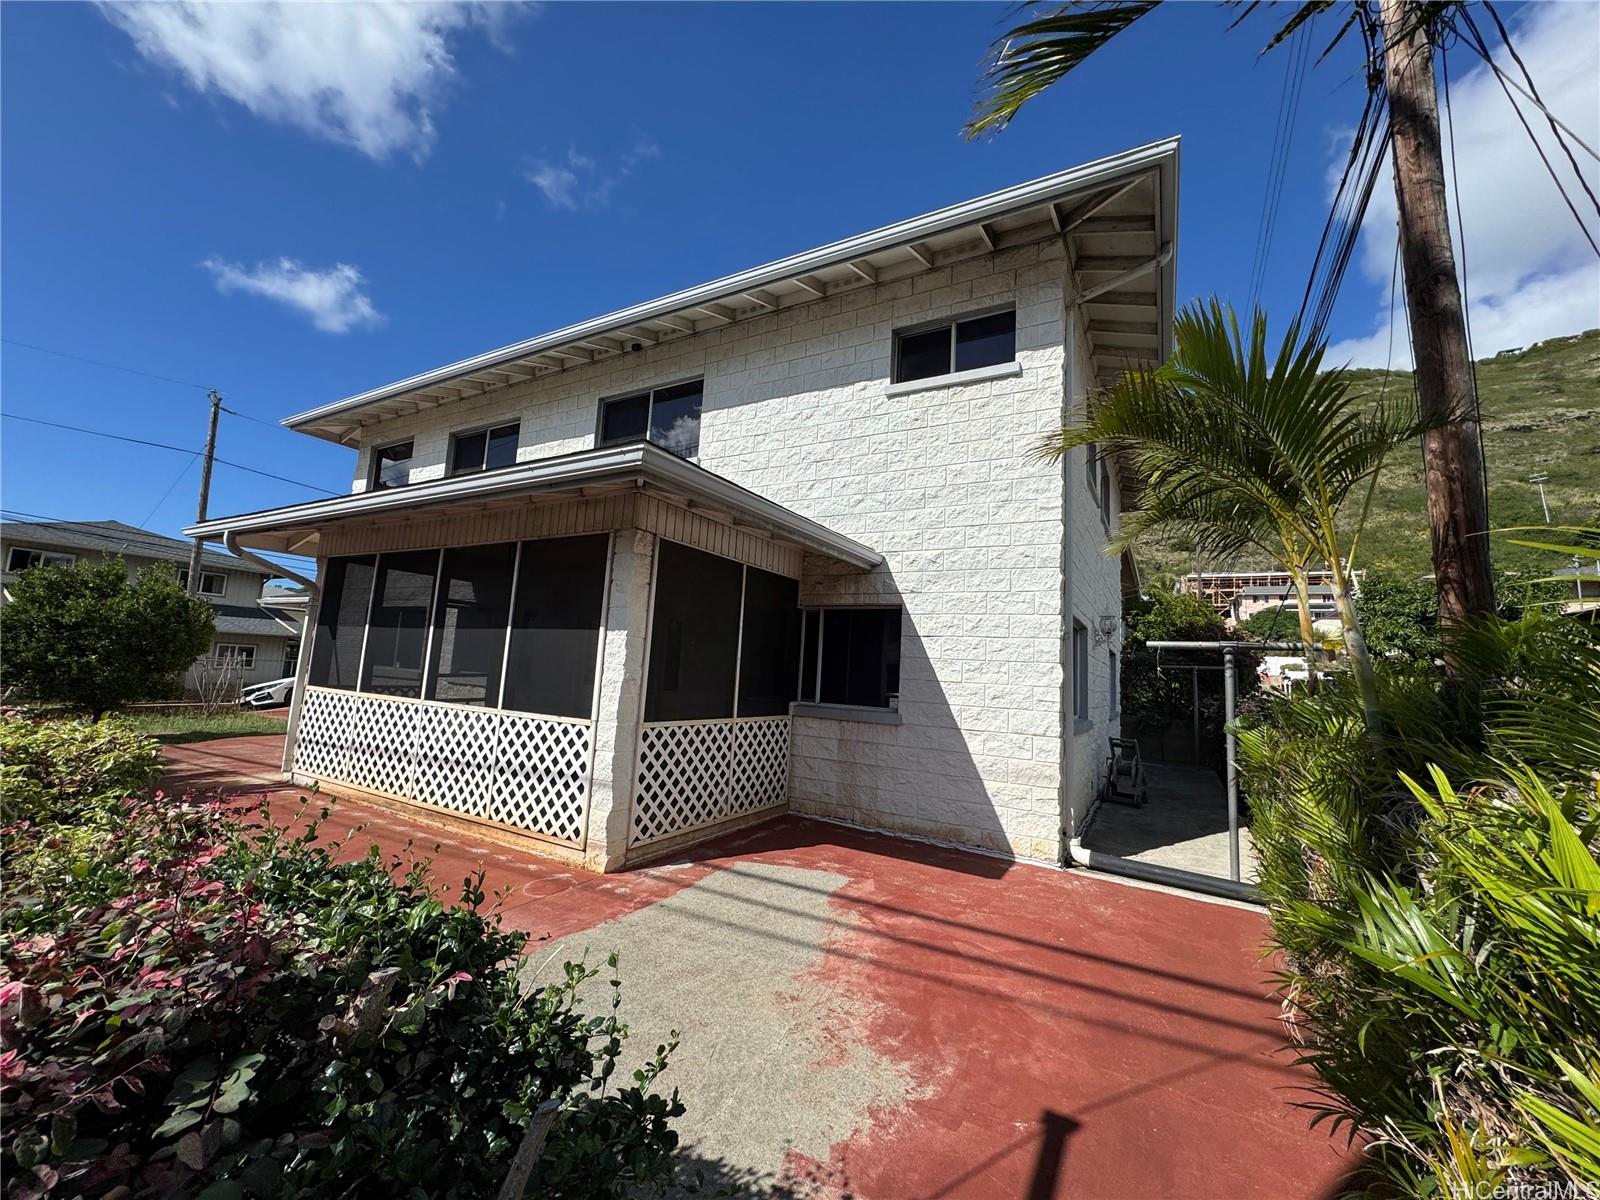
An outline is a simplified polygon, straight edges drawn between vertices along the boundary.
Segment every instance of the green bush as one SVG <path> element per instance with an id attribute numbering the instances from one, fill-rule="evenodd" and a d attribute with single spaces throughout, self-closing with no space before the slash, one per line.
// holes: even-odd
<path id="1" fill-rule="evenodd" d="M 1456 636 L 1447 647 L 1460 677 L 1444 687 L 1433 670 L 1399 662 L 1380 669 L 1383 730 L 1369 734 L 1349 679 L 1331 677 L 1319 694 L 1278 700 L 1238 733 L 1264 893 L 1284 963 L 1280 979 L 1301 1054 L 1321 1079 L 1320 1115 L 1370 1141 L 1372 1163 L 1390 1189 L 1409 1196 L 1516 1194 L 1584 1194 L 1600 1181 L 1600 827 L 1595 773 L 1600 767 L 1600 645 L 1592 630 L 1563 618 L 1537 614 L 1516 621 L 1492 620 Z"/>
<path id="2" fill-rule="evenodd" d="M 118 721 L 32 720 L 16 712 L 0 713 L 0 825 L 26 820 L 67 826 L 93 820 L 95 815 L 117 810 L 123 797 L 142 791 L 160 778 L 162 762 L 158 743 Z"/>
<path id="3" fill-rule="evenodd" d="M 594 970 L 571 965 L 561 985 L 523 991 L 514 971 L 525 940 L 485 911 L 481 874 L 463 880 L 459 905 L 440 901 L 424 863 L 383 862 L 377 855 L 342 865 L 315 842 L 315 823 L 297 838 L 217 805 L 148 795 L 133 799 L 63 876 L 53 859 L 26 853 L 29 844 L 57 838 L 60 826 L 22 821 L 6 830 L 8 860 L 40 864 L 32 875 L 8 872 L 0 902 L 1 1102 L 5 1119 L 4 1172 L 6 1196 L 347 1197 L 494 1197 L 537 1107 L 548 1100 L 561 1106 L 528 1192 L 543 1197 L 622 1197 L 657 1191 L 670 1179 L 679 1102 L 651 1090 L 671 1051 L 666 1045 L 629 1082 L 612 1080 L 625 1031 L 612 1012 L 587 1017 L 574 1006 L 575 990 Z"/>

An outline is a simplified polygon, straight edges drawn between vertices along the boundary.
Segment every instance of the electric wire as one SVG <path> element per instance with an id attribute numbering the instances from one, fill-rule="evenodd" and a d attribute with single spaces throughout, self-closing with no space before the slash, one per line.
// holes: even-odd
<path id="1" fill-rule="evenodd" d="M 53 356 L 152 379 L 184 387 L 206 391 L 212 390 L 204 385 L 110 362 L 86 356 L 70 353 L 9 338 L 0 338 L 0 342 Z"/>
<path id="2" fill-rule="evenodd" d="M 1579 182 L 1598 212 L 1600 212 L 1600 203 L 1584 176 L 1562 133 L 1562 129 L 1539 96 L 1533 77 L 1513 44 L 1508 30 L 1490 0 L 1484 0 L 1484 7 L 1493 21 L 1510 56 L 1522 73 L 1533 102 L 1544 115 L 1551 128 L 1553 136 L 1568 160 Z"/>
<path id="3" fill-rule="evenodd" d="M 187 475 L 189 471 L 202 456 L 202 452 L 196 452 L 186 462 L 160 497 L 146 514 L 137 524 L 141 528 L 147 525 L 155 514 L 171 495 L 180 481 Z"/>
<path id="4" fill-rule="evenodd" d="M 1298 36 L 1286 60 L 1284 82 L 1269 163 L 1250 281 L 1249 309 L 1255 311 L 1265 281 L 1293 136 L 1309 55 L 1310 36 Z"/>

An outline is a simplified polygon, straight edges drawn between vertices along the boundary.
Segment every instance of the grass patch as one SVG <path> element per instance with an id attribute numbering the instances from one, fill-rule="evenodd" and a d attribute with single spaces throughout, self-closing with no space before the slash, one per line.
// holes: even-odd
<path id="1" fill-rule="evenodd" d="M 287 724 L 282 717 L 251 711 L 239 711 L 210 714 L 194 709 L 132 711 L 122 714 L 126 724 L 166 745 L 184 744 L 222 738 L 283 733 Z"/>

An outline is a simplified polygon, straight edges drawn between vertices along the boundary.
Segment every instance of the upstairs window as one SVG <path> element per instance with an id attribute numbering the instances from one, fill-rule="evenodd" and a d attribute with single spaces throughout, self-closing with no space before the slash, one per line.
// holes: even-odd
<path id="1" fill-rule="evenodd" d="M 801 656 L 800 700 L 820 703 L 897 710 L 900 682 L 901 608 L 830 608 L 805 612 Z"/>
<path id="2" fill-rule="evenodd" d="M 1015 314 L 1012 310 L 910 329 L 896 334 L 894 382 L 906 382 L 946 375 L 1016 361 Z"/>
<path id="3" fill-rule="evenodd" d="M 202 571 L 200 577 L 199 594 L 214 597 L 220 597 L 225 593 L 226 583 L 226 577 L 223 573 L 206 572 Z M 180 568 L 178 572 L 178 586 L 187 592 L 189 584 L 189 573 L 187 568 Z"/>
<path id="4" fill-rule="evenodd" d="M 414 443 L 411 439 L 379 448 L 373 450 L 370 478 L 370 489 L 379 490 L 403 486 L 408 483 Z"/>
<path id="5" fill-rule="evenodd" d="M 455 476 L 515 465 L 519 441 L 519 423 L 510 423 L 503 425 L 477 429 L 452 435 L 449 456 L 450 475 Z"/>
<path id="6" fill-rule="evenodd" d="M 703 380 L 690 382 L 606 400 L 601 404 L 599 438 L 599 446 L 609 446 L 646 440 L 680 457 L 691 459 L 697 456 L 703 394 Z"/>
<path id="7" fill-rule="evenodd" d="M 41 566 L 70 566 L 76 562 L 76 557 L 72 554 L 40 550 L 17 546 L 9 550 L 6 568 L 7 572 L 15 572 Z"/>

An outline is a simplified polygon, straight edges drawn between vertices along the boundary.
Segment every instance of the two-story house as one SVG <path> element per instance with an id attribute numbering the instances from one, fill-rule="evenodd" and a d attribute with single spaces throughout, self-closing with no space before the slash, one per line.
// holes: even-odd
<path id="1" fill-rule="evenodd" d="M 294 674 L 300 647 L 304 613 L 290 602 L 279 604 L 264 596 L 264 584 L 280 572 L 268 565 L 208 551 L 202 555 L 198 594 L 215 608 L 215 633 L 211 649 L 187 673 L 184 686 L 193 693 L 206 677 L 244 686 Z M 176 571 L 180 586 L 186 586 L 192 544 L 115 521 L 0 522 L 0 564 L 3 568 L 0 604 L 9 599 L 9 588 L 19 573 L 38 566 L 69 565 L 82 560 L 122 559 L 131 576 L 160 563 Z"/>
<path id="2" fill-rule="evenodd" d="M 208 521 L 192 530 L 247 556 L 252 548 L 314 555 L 320 564 L 285 764 L 297 779 L 370 795 L 449 823 L 482 822 L 596 869 L 615 869 L 785 810 L 1006 855 L 1054 862 L 1094 796 L 1116 713 L 1122 566 L 1103 549 L 1118 520 L 1118 463 L 1079 452 L 1053 464 L 1032 450 L 1117 372 L 1166 353 L 1173 311 L 1178 149 L 1172 140 L 1061 172 L 529 339 L 286 418 L 288 427 L 359 451 L 351 495 Z"/>

